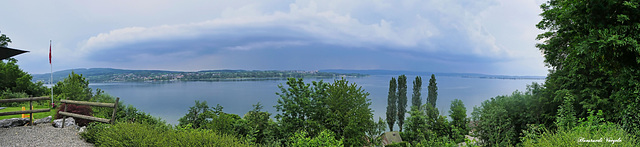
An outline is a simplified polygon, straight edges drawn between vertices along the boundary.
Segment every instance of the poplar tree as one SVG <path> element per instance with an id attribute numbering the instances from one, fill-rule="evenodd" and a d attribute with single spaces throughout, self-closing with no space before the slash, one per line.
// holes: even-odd
<path id="1" fill-rule="evenodd" d="M 422 104 L 421 99 L 421 89 L 422 81 L 420 76 L 416 76 L 415 80 L 413 82 L 413 87 L 412 104 L 412 108 L 419 108 L 421 105 Z"/>
<path id="2" fill-rule="evenodd" d="M 398 124 L 400 132 L 402 132 L 402 129 L 404 122 L 406 112 L 407 102 L 407 87 L 406 83 L 407 79 L 405 75 L 402 75 L 398 77 L 398 90 L 397 94 L 398 94 L 397 100 L 398 104 L 398 110 L 397 114 Z"/>
<path id="3" fill-rule="evenodd" d="M 397 98 L 396 93 L 397 85 L 396 80 L 393 76 L 391 80 L 390 80 L 388 96 L 388 103 L 386 115 L 386 121 L 389 127 L 389 131 L 393 131 L 393 125 L 395 124 L 397 117 L 397 102 L 396 104 Z"/>
<path id="4" fill-rule="evenodd" d="M 437 106 L 436 105 L 437 97 L 438 95 L 437 90 L 438 90 L 436 81 L 435 76 L 436 75 L 432 74 L 430 80 L 429 79 L 428 93 L 427 102 L 433 107 Z"/>

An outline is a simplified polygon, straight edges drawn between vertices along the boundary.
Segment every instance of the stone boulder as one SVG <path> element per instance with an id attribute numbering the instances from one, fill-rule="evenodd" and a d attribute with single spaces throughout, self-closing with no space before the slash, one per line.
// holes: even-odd
<path id="1" fill-rule="evenodd" d="M 52 116 L 50 116 L 40 119 L 34 121 L 34 123 L 35 125 L 45 123 L 50 123 L 52 118 Z"/>
<path id="2" fill-rule="evenodd" d="M 81 127 L 80 127 L 78 131 L 78 133 L 82 133 L 85 132 L 87 127 L 85 126 Z"/>
<path id="3" fill-rule="evenodd" d="M 29 121 L 31 119 L 27 118 L 9 118 L 11 119 L 6 119 L 0 120 L 0 127 L 5 128 L 13 127 L 22 126 L 26 125 Z"/>
<path id="4" fill-rule="evenodd" d="M 70 126 L 75 127 L 77 126 L 74 119 L 72 117 L 68 117 L 67 119 L 66 117 L 65 123 L 65 127 L 69 127 Z M 62 120 L 64 119 L 55 119 L 53 123 L 53 126 L 57 128 L 63 127 L 62 126 Z"/>

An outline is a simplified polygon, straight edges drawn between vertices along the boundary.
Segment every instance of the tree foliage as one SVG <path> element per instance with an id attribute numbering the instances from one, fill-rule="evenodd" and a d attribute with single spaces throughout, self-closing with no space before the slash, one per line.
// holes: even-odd
<path id="1" fill-rule="evenodd" d="M 542 124 L 543 121 L 539 119 L 541 114 L 539 105 L 536 105 L 540 99 L 541 89 L 535 89 L 541 87 L 536 83 L 531 84 L 536 86 L 529 86 L 526 92 L 515 91 L 511 95 L 499 96 L 483 101 L 479 107 L 474 107 L 472 114 L 472 119 L 475 124 L 475 128 L 474 135 L 478 136 L 482 141 L 483 145 L 488 146 L 496 146 L 515 145 L 521 141 L 519 138 L 523 136 L 523 130 L 527 129 L 527 124 Z"/>
<path id="2" fill-rule="evenodd" d="M 210 113 L 209 106 L 208 106 L 206 101 L 201 102 L 197 100 L 196 100 L 194 106 L 190 107 L 188 113 L 184 116 L 179 119 L 179 126 L 185 126 L 189 124 L 190 124 L 192 128 L 199 128 L 204 125 L 207 118 L 208 117 L 209 117 L 207 113 Z"/>
<path id="3" fill-rule="evenodd" d="M 400 75 L 398 78 L 397 106 L 398 109 L 397 114 L 397 119 L 400 132 L 402 132 L 403 124 L 404 124 L 405 116 L 407 109 L 406 110 L 407 104 L 407 79 L 405 75 Z"/>
<path id="4" fill-rule="evenodd" d="M 427 101 L 432 107 L 436 107 L 436 103 L 438 94 L 437 91 L 438 89 L 436 81 L 435 76 L 436 75 L 432 74 L 430 79 L 429 81 L 428 90 L 428 94 Z"/>
<path id="5" fill-rule="evenodd" d="M 413 87 L 412 104 L 412 108 L 415 107 L 419 108 L 422 104 L 421 95 L 421 91 L 422 81 L 420 76 L 416 76 L 415 80 L 413 82 Z"/>
<path id="6" fill-rule="evenodd" d="M 275 107 L 277 111 L 282 112 L 274 117 L 279 121 L 282 132 L 282 137 L 287 138 L 292 137 L 294 133 L 304 129 L 310 135 L 314 136 L 324 129 L 320 124 L 320 122 L 326 113 L 324 108 L 321 108 L 321 101 L 327 97 L 325 91 L 329 85 L 321 81 L 317 82 L 314 81 L 312 86 L 303 82 L 303 79 L 289 78 L 285 85 L 289 86 L 286 88 L 282 85 L 278 85 L 281 91 L 281 92 L 275 94 L 280 96 Z"/>
<path id="7" fill-rule="evenodd" d="M 412 108 L 409 113 L 410 115 L 407 119 L 407 123 L 405 126 L 405 131 L 401 135 L 404 140 L 414 144 L 425 141 L 434 141 L 439 140 L 442 138 L 449 138 L 458 134 L 453 134 L 453 129 L 450 123 L 445 116 L 439 115 L 439 112 L 437 108 L 435 108 L 428 104 L 424 104 L 419 108 Z"/>
<path id="8" fill-rule="evenodd" d="M 17 64 L 18 59 L 10 58 L 5 60 L 0 61 L 0 91 L 4 92 L 25 93 L 32 96 L 39 96 L 46 95 L 48 91 L 46 87 L 44 87 L 42 82 L 35 83 L 31 82 L 32 76 L 26 72 L 22 71 Z"/>
<path id="9" fill-rule="evenodd" d="M 0 34 L 0 47 L 4 47 L 8 46 L 8 44 L 12 42 L 11 39 L 4 34 Z"/>
<path id="10" fill-rule="evenodd" d="M 640 143 L 637 137 L 632 134 L 627 132 L 618 124 L 610 122 L 604 122 L 603 114 L 601 110 L 595 115 L 593 115 L 594 111 L 589 111 L 589 115 L 586 120 L 582 119 L 576 127 L 572 129 L 560 129 L 556 132 L 544 129 L 543 133 L 538 136 L 530 137 L 524 137 L 522 146 L 623 146 L 627 147 L 636 146 Z M 579 141 L 582 140 L 599 140 L 603 142 L 589 142 Z"/>
<path id="11" fill-rule="evenodd" d="M 293 142 L 289 145 L 292 146 L 303 146 L 307 147 L 314 146 L 320 147 L 321 146 L 344 146 L 343 141 L 344 140 L 339 140 L 335 139 L 335 136 L 331 131 L 325 130 L 321 132 L 320 133 L 320 134 L 314 137 L 310 137 L 305 131 L 299 131 L 292 137 L 288 140 L 290 140 Z"/>
<path id="12" fill-rule="evenodd" d="M 66 99 L 67 98 L 71 100 L 88 101 L 90 100 L 93 95 L 92 90 L 89 86 L 89 81 L 80 74 L 81 75 L 75 74 L 73 71 L 69 76 L 62 81 L 60 81 L 54 85 L 54 94 L 61 96 L 61 97 Z"/>
<path id="13" fill-rule="evenodd" d="M 551 0 L 541 6 L 543 19 L 537 24 L 538 28 L 547 31 L 536 38 L 545 42 L 535 45 L 544 53 L 546 65 L 553 69 L 550 73 L 545 84 L 554 103 L 550 103 L 547 107 L 556 108 L 564 101 L 564 93 L 556 93 L 556 91 L 567 90 L 570 94 L 575 96 L 575 111 L 578 118 L 586 118 L 588 109 L 594 109 L 603 110 L 607 120 L 622 123 L 622 127 L 631 132 L 639 131 L 640 125 L 640 99 L 640 41 L 640 10 L 638 1 L 621 1 L 611 0 L 589 1 L 571 1 Z"/>
<path id="14" fill-rule="evenodd" d="M 450 109 L 449 111 L 449 115 L 451 118 L 451 124 L 456 131 L 456 134 L 452 134 L 452 138 L 457 142 L 461 142 L 464 141 L 464 135 L 468 135 L 469 129 L 467 128 L 469 120 L 467 117 L 467 113 L 466 108 L 462 100 L 456 99 L 454 99 L 451 103 Z"/>
<path id="15" fill-rule="evenodd" d="M 384 120 L 380 117 L 379 117 L 378 121 L 371 127 L 367 128 L 367 136 L 369 141 L 369 145 L 372 146 L 380 146 L 382 142 L 382 139 L 381 134 L 385 132 L 387 125 Z M 373 119 L 370 121 L 375 122 Z"/>
<path id="16" fill-rule="evenodd" d="M 359 86 L 344 79 L 336 80 L 331 84 L 321 82 L 312 82 L 313 86 L 304 83 L 302 79 L 298 79 L 290 78 L 287 84 L 289 88 L 279 85 L 282 93 L 277 93 L 280 97 L 276 106 L 277 110 L 283 113 L 276 115 L 282 128 L 284 137 L 288 138 L 293 135 L 288 133 L 302 131 L 308 132 L 310 136 L 314 137 L 324 130 L 329 130 L 335 133 L 336 137 L 343 138 L 345 146 L 361 146 L 366 145 L 366 132 L 369 127 L 374 127 L 373 116 L 372 111 L 370 107 L 371 103 L 367 93 Z"/>
<path id="17" fill-rule="evenodd" d="M 390 81 L 388 96 L 388 102 L 386 114 L 386 120 L 390 131 L 393 131 L 393 127 L 397 119 L 397 97 L 396 93 L 397 85 L 395 77 L 392 77 L 392 79 Z"/>

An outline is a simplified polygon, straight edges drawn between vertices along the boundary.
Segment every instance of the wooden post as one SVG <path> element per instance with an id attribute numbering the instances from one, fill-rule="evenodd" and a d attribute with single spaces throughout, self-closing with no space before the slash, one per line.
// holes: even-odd
<path id="1" fill-rule="evenodd" d="M 117 97 L 116 102 L 115 100 L 112 116 L 110 121 L 112 121 L 109 123 L 114 124 L 115 120 L 115 115 L 118 108 L 119 101 L 119 97 Z"/>
<path id="2" fill-rule="evenodd" d="M 33 113 L 30 113 L 30 126 L 33 126 Z M 30 109 L 28 110 L 33 110 L 33 107 L 31 99 L 29 102 L 30 106 L 29 107 Z"/>
<path id="3" fill-rule="evenodd" d="M 63 123 L 62 121 L 62 127 L 60 128 L 64 128 L 65 123 L 66 119 L 66 116 L 63 116 L 63 121 L 62 119 Z M 63 102 L 62 104 L 64 105 L 64 109 L 63 112 L 66 112 L 67 106 L 67 104 Z"/>

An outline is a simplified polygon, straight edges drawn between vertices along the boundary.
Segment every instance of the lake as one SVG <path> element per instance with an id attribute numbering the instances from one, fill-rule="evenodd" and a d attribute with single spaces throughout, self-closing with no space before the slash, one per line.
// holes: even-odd
<path id="1" fill-rule="evenodd" d="M 132 105 L 138 109 L 154 116 L 159 117 L 171 124 L 178 124 L 177 120 L 188 112 L 189 107 L 193 106 L 196 100 L 207 101 L 208 105 L 215 107 L 217 103 L 224 107 L 223 112 L 237 114 L 242 116 L 254 107 L 251 106 L 259 102 L 263 105 L 265 110 L 273 114 L 272 117 L 277 113 L 274 107 L 279 97 L 274 93 L 279 92 L 278 84 L 286 85 L 286 80 L 266 80 L 262 81 L 230 81 L 208 82 L 145 82 L 123 83 L 93 83 L 89 86 L 94 89 L 99 88 L 111 95 L 117 97 L 127 105 Z M 470 115 L 474 106 L 479 105 L 483 101 L 499 95 L 507 95 L 516 90 L 525 91 L 527 84 L 534 82 L 543 84 L 544 80 L 528 79 L 493 79 L 450 77 L 436 77 L 438 91 L 437 106 L 442 115 L 447 115 L 452 99 L 461 99 L 467 108 L 468 117 Z M 374 119 L 385 118 L 389 81 L 393 75 L 373 75 L 366 77 L 359 77 L 345 78 L 350 82 L 354 82 L 368 92 L 372 103 L 371 107 L 374 112 Z M 412 83 L 416 76 L 407 75 L 407 88 L 408 105 L 411 106 Z M 426 103 L 428 81 L 431 76 L 422 76 L 423 83 L 422 90 L 422 102 Z M 319 81 L 320 79 L 305 79 L 305 82 Z M 332 82 L 333 79 L 321 79 L 327 82 Z"/>

